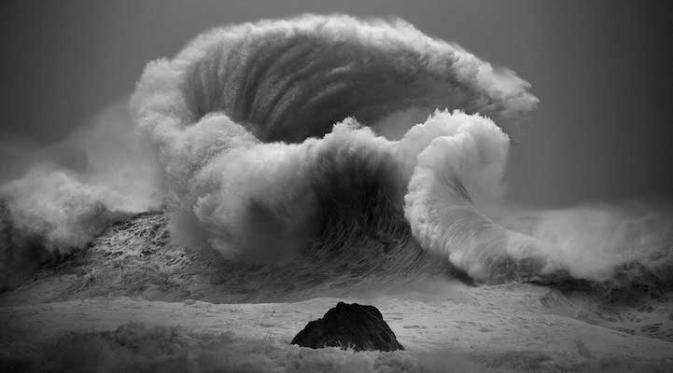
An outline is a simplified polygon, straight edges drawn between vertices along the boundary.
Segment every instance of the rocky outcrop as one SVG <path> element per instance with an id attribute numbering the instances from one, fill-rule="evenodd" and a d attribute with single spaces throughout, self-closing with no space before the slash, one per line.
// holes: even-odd
<path id="1" fill-rule="evenodd" d="M 361 305 L 356 303 L 350 304 L 339 302 L 335 307 L 331 309 L 320 319 L 309 322 L 304 329 L 295 336 L 291 343 L 310 348 L 339 347 L 343 349 L 351 348 L 356 351 L 369 350 L 377 350 L 386 351 L 403 350 L 404 348 L 397 340 L 395 335 L 383 318 L 381 313 L 375 306 Z"/>

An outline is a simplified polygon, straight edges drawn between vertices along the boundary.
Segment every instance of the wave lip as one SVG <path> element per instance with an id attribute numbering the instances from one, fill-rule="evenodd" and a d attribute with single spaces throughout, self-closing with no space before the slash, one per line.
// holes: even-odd
<path id="1" fill-rule="evenodd" d="M 328 16 L 306 15 L 294 19 L 278 21 L 264 21 L 215 29 L 198 37 L 172 60 L 158 60 L 147 66 L 134 97 L 141 125 L 151 128 L 158 126 L 178 127 L 196 123 L 209 114 L 223 112 L 234 122 L 242 124 L 263 141 L 299 142 L 310 136 L 320 136 L 328 133 L 333 125 L 347 117 L 353 117 L 363 124 L 371 124 L 393 112 L 414 107 L 458 109 L 468 112 L 479 112 L 505 122 L 533 109 L 538 99 L 528 92 L 529 84 L 507 69 L 495 68 L 456 45 L 429 37 L 402 20 L 362 20 L 342 15 Z"/>

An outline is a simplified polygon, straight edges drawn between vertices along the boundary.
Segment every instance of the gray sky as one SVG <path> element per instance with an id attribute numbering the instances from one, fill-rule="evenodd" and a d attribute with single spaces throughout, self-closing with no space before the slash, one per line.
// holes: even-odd
<path id="1" fill-rule="evenodd" d="M 209 27 L 258 19 L 284 17 L 306 12 L 323 13 L 340 12 L 358 16 L 400 16 L 430 35 L 458 43 L 489 62 L 511 68 L 533 85 L 532 91 L 542 102 L 513 145 L 507 179 L 512 200 L 529 204 L 566 205 L 581 202 L 605 202 L 658 197 L 673 201 L 673 129 L 670 122 L 673 117 L 673 6 L 665 1 L 483 1 L 357 0 L 337 1 L 279 0 L 212 1 L 162 0 L 124 1 L 88 0 L 48 1 L 4 0 L 0 5 L 1 75 L 0 137 L 19 136 L 43 143 L 57 140 L 71 130 L 86 123 L 99 111 L 132 92 L 146 62 L 176 53 L 192 38 Z"/>

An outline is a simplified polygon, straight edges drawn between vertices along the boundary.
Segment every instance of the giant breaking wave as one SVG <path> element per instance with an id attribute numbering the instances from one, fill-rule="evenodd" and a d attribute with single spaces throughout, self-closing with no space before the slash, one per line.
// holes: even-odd
<path id="1" fill-rule="evenodd" d="M 505 132 L 514 130 L 520 118 L 535 107 L 537 100 L 528 90 L 530 85 L 508 70 L 491 66 L 458 46 L 428 37 L 403 20 L 361 20 L 345 16 L 307 16 L 288 20 L 259 22 L 215 29 L 200 36 L 175 57 L 149 63 L 131 99 L 131 112 L 139 133 L 133 139 L 151 151 L 151 166 L 160 174 L 160 182 L 151 182 L 170 216 L 172 239 L 181 245 L 214 249 L 231 262 L 287 269 L 292 272 L 284 280 L 329 281 L 350 284 L 365 278 L 385 280 L 458 270 L 478 281 L 491 282 L 559 276 L 606 281 L 635 263 L 649 274 L 670 274 L 672 225 L 668 219 L 650 211 L 598 208 L 506 213 L 502 180 L 510 141 Z M 17 251 L 17 236 L 53 251 L 82 247 L 108 224 L 139 210 L 157 208 L 154 194 L 139 195 L 106 182 L 91 183 L 86 173 L 72 175 L 55 168 L 47 173 L 75 186 L 64 192 L 67 209 L 50 207 L 51 215 L 40 214 L 41 207 L 25 192 L 45 178 L 35 171 L 2 187 L 5 204 L 4 232 L 8 232 L 5 254 Z M 45 223 L 35 229 L 30 219 Z M 134 203 L 119 203 L 132 197 Z"/>

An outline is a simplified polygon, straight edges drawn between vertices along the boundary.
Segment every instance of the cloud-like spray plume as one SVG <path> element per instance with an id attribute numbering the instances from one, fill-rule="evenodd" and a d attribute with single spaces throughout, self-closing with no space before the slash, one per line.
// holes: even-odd
<path id="1" fill-rule="evenodd" d="M 327 212 L 322 209 L 326 197 L 345 200 L 361 185 L 326 185 L 326 172 L 376 185 L 400 212 L 407 182 L 415 165 L 414 156 L 426 145 L 401 147 L 404 157 L 396 155 L 396 144 L 358 127 L 369 126 L 384 134 L 389 127 L 408 129 L 416 123 L 404 119 L 427 116 L 437 108 L 461 109 L 466 112 L 482 113 L 512 124 L 518 116 L 534 107 L 537 101 L 527 90 L 529 85 L 508 70 L 496 69 L 457 46 L 430 38 L 403 21 L 363 21 L 344 16 L 328 17 L 306 16 L 287 21 L 266 21 L 214 30 L 199 37 L 174 59 L 157 61 L 147 66 L 133 99 L 139 125 L 155 139 L 159 147 L 176 221 L 196 222 L 186 235 L 202 237 L 213 247 L 229 255 L 248 255 L 259 250 L 271 256 L 269 247 L 288 246 L 296 250 L 320 239 L 321 223 L 317 223 Z M 395 173 L 400 165 L 409 175 Z M 352 117 L 333 129 L 334 123 Z M 383 183 L 383 177 L 392 180 L 390 186 Z M 274 232 L 271 239 L 260 232 Z M 364 172 L 356 174 L 355 168 L 363 168 Z"/>

